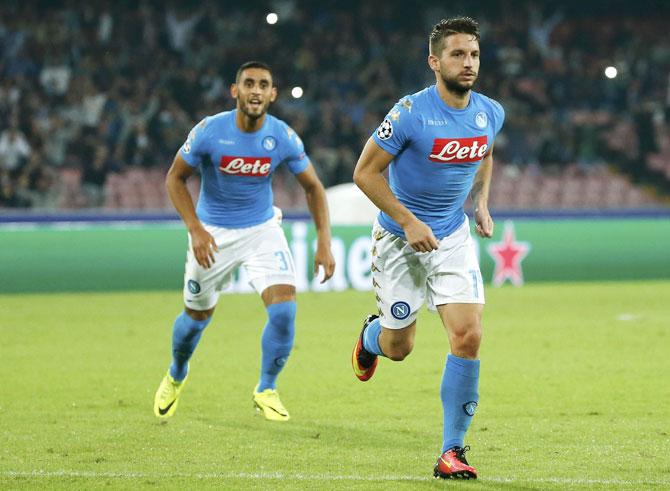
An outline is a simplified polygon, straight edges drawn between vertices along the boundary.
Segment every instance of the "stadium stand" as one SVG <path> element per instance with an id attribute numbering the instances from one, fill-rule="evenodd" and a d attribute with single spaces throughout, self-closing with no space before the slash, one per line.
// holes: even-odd
<path id="1" fill-rule="evenodd" d="M 8 0 L 0 4 L 0 207 L 45 209 L 100 208 L 116 210 L 170 210 L 163 186 L 163 175 L 190 128 L 206 114 L 234 107 L 228 89 L 238 65 L 249 59 L 264 59 L 273 66 L 281 95 L 272 112 L 288 121 L 301 136 L 326 186 L 349 182 L 361 146 L 390 107 L 402 94 L 414 92 L 430 82 L 432 75 L 425 66 L 426 32 L 438 18 L 465 12 L 482 23 L 482 66 L 479 89 L 501 101 L 508 112 L 506 124 L 496 143 L 496 171 L 491 195 L 495 207 L 508 209 L 605 208 L 668 206 L 670 191 L 670 43 L 667 33 L 670 11 L 669 2 L 641 0 L 632 5 L 621 1 L 564 2 L 553 6 L 525 0 L 490 2 L 424 2 L 418 15 L 406 16 L 406 3 L 390 0 L 380 8 L 373 2 L 301 2 L 288 0 L 277 4 L 278 24 L 265 23 L 266 8 L 253 2 L 234 4 L 206 1 L 187 7 L 178 2 L 47 2 Z M 277 205 L 287 209 L 304 209 L 305 204 L 292 179 L 280 172 L 273 183 Z M 605 78 L 603 69 L 610 64 L 619 70 L 615 79 Z M 305 96 L 293 100 L 289 88 L 302 85 Z"/>

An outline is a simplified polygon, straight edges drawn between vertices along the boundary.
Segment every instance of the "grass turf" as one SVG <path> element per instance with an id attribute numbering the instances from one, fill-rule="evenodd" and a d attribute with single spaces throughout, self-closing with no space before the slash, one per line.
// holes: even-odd
<path id="1" fill-rule="evenodd" d="M 436 314 L 421 313 L 414 352 L 401 364 L 382 359 L 374 379 L 363 385 L 350 372 L 350 352 L 365 314 L 375 306 L 372 292 L 301 293 L 295 349 L 280 379 L 280 393 L 293 418 L 289 423 L 269 423 L 254 414 L 250 396 L 257 379 L 264 312 L 256 295 L 224 296 L 191 363 L 191 375 L 175 418 L 161 425 L 152 414 L 153 395 L 169 363 L 171 324 L 181 305 L 180 293 L 0 295 L 0 424 L 4 441 L 0 449 L 0 488 L 97 489 L 161 488 L 322 489 L 428 489 L 454 485 L 430 478 L 441 441 L 441 409 L 438 390 L 448 344 Z M 670 488 L 670 326 L 670 282 L 541 284 L 487 290 L 479 409 L 467 438 L 470 461 L 480 472 L 480 480 L 461 485 L 483 489 L 643 489 Z"/>

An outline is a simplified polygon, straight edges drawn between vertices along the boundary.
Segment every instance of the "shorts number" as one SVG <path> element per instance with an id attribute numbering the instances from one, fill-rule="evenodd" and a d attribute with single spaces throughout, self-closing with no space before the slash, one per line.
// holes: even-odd
<path id="1" fill-rule="evenodd" d="M 289 262 L 284 251 L 276 251 L 275 254 L 279 261 L 279 270 L 282 271 L 288 271 L 289 269 Z"/>
<path id="2" fill-rule="evenodd" d="M 473 289 L 475 298 L 479 298 L 479 287 L 478 289 L 479 282 L 478 275 L 476 270 L 472 270 L 470 271 L 471 275 L 473 284 Z"/>

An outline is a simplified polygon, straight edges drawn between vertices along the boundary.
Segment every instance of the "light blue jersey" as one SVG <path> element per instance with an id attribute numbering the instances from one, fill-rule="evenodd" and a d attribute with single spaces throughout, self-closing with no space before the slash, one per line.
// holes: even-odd
<path id="1" fill-rule="evenodd" d="M 226 228 L 247 228 L 264 222 L 273 217 L 273 194 L 271 186 L 272 175 L 279 165 L 286 164 L 292 173 L 299 174 L 307 168 L 309 161 L 300 138 L 285 122 L 267 114 L 262 128 L 252 133 L 243 132 L 236 126 L 236 109 L 207 117 L 192 129 L 179 154 L 192 167 L 201 167 L 201 188 L 196 210 L 198 218 L 204 223 Z"/>
<path id="2" fill-rule="evenodd" d="M 389 183 L 395 197 L 419 219 L 430 226 L 435 236 L 440 239 L 453 233 L 465 220 L 463 205 L 471 188 L 480 163 L 493 144 L 495 137 L 502 127 L 505 115 L 502 106 L 497 102 L 479 93 L 471 92 L 469 104 L 465 109 L 454 109 L 444 104 L 434 85 L 417 93 L 405 97 L 396 104 L 373 135 L 374 141 L 384 150 L 395 156 L 389 167 Z M 378 222 L 389 232 L 404 238 L 404 230 L 389 216 L 381 211 Z"/>

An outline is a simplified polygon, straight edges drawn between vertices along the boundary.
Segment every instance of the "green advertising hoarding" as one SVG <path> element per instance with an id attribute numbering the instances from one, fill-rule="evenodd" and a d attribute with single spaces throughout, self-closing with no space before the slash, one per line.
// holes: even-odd
<path id="1" fill-rule="evenodd" d="M 0 293 L 23 292 L 181 289 L 187 234 L 179 224 L 128 225 L 119 224 L 72 227 L 0 228 Z M 670 219 L 627 219 L 521 220 L 498 222 L 494 238 L 478 241 L 483 278 L 489 284 L 498 284 L 549 281 L 670 279 Z M 283 224 L 295 259 L 299 290 L 311 289 L 315 290 L 370 289 L 370 228 L 362 226 L 338 226 L 333 228 L 333 253 L 338 264 L 334 278 L 323 286 L 313 279 L 312 268 L 315 231 L 311 225 L 304 222 L 291 222 Z M 244 277 L 238 277 L 231 291 L 250 291 Z"/>

